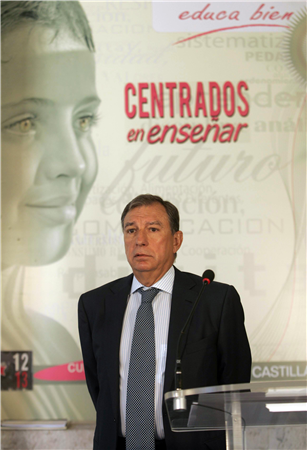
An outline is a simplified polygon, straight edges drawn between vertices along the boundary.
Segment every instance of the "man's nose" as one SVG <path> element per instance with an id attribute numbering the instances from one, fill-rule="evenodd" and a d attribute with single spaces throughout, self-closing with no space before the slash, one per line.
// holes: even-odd
<path id="1" fill-rule="evenodd" d="M 139 229 L 136 235 L 136 245 L 142 246 L 147 245 L 148 242 L 146 230 L 143 230 Z"/>
<path id="2" fill-rule="evenodd" d="M 38 183 L 40 178 L 56 179 L 60 177 L 77 178 L 82 176 L 86 169 L 86 162 L 82 150 L 82 145 L 70 123 L 70 126 L 62 127 L 65 129 L 58 130 L 53 133 L 48 134 L 41 143 L 43 155 L 37 173 Z"/>

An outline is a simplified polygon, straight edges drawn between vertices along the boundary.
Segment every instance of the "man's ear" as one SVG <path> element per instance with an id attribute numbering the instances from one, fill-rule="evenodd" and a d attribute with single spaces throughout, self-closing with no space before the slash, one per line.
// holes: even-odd
<path id="1" fill-rule="evenodd" d="M 183 235 L 182 231 L 178 231 L 174 233 L 173 238 L 173 250 L 174 254 L 179 250 L 183 241 Z"/>

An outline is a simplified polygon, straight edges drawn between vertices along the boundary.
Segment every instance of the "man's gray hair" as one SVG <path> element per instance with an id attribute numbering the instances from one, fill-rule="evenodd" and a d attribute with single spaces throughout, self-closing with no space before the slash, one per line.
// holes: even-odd
<path id="1" fill-rule="evenodd" d="M 179 225 L 180 221 L 178 209 L 171 202 L 163 200 L 161 197 L 155 195 L 149 194 L 143 194 L 136 197 L 127 204 L 123 211 L 121 218 L 121 223 L 123 231 L 124 229 L 124 221 L 125 217 L 129 211 L 135 208 L 143 206 L 147 206 L 151 205 L 155 203 L 160 203 L 165 209 L 168 216 L 169 221 L 172 234 L 176 233 L 179 229 Z"/>

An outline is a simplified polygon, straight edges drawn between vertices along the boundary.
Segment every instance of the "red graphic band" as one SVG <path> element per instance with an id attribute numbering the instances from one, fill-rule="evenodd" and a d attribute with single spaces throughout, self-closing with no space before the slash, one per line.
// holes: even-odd
<path id="1" fill-rule="evenodd" d="M 39 371 L 34 374 L 34 378 L 37 379 L 47 381 L 84 381 L 85 377 L 83 361 L 79 361 L 75 362 L 72 362 L 65 364 L 46 368 Z"/>

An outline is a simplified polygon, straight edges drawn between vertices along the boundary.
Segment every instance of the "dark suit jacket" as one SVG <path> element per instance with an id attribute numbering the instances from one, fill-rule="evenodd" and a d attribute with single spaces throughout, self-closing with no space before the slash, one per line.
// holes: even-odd
<path id="1" fill-rule="evenodd" d="M 115 450 L 117 437 L 120 426 L 119 403 L 119 353 L 122 325 L 133 276 L 130 275 L 83 294 L 79 301 L 79 328 L 87 385 L 97 412 L 97 420 L 94 441 L 94 450 Z M 222 283 L 212 282 L 205 290 L 197 308 L 184 344 L 184 350 L 182 359 L 183 389 L 198 387 L 250 382 L 251 356 L 244 325 L 244 314 L 238 293 L 233 287 Z M 201 277 L 175 269 L 175 275 L 170 318 L 164 392 L 174 390 L 174 371 L 178 338 L 202 285 Z M 211 432 L 175 433 L 170 430 L 167 414 L 164 405 L 163 413 L 166 444 L 168 449 L 192 450 L 197 449 L 223 449 L 220 439 L 221 432 Z"/>

